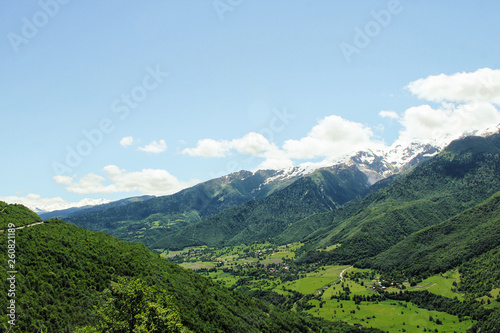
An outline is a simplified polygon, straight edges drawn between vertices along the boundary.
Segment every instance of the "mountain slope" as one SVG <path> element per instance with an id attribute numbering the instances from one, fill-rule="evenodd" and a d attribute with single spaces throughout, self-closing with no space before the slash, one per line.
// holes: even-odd
<path id="1" fill-rule="evenodd" d="M 441 223 L 412 234 L 405 239 L 388 250 L 365 262 L 370 267 L 386 271 L 396 270 L 408 275 L 419 275 L 423 274 L 430 275 L 443 272 L 456 267 L 470 259 L 478 256 L 500 245 L 500 191 L 478 205 L 459 214 Z"/>
<path id="2" fill-rule="evenodd" d="M 172 297 L 181 317 L 182 324 L 194 332 L 273 332 L 302 331 L 349 332 L 355 329 L 345 324 L 321 321 L 290 312 L 285 312 L 270 305 L 224 288 L 212 281 L 193 272 L 185 270 L 152 253 L 142 244 L 126 243 L 103 233 L 95 233 L 59 220 L 51 220 L 41 224 L 16 230 L 15 296 L 4 296 L 0 298 L 0 306 L 5 309 L 12 298 L 16 302 L 16 324 L 9 332 L 71 332 L 78 326 L 92 324 L 95 318 L 93 306 L 100 297 L 101 292 L 120 277 L 140 279 L 146 283 L 164 290 Z M 2 316 L 0 332 L 8 331 L 7 316 Z M 7 248 L 7 237 L 0 237 L 0 247 Z M 7 261 L 6 250 L 1 255 L 2 266 L 6 267 Z M 0 276 L 5 282 L 7 271 L 2 269 Z M 26 214 L 31 215 L 28 210 L 24 209 Z"/>
<path id="3" fill-rule="evenodd" d="M 417 166 L 398 179 L 391 185 L 373 194 L 358 202 L 332 212 L 309 217 L 292 225 L 277 238 L 280 243 L 301 240 L 309 243 L 304 250 L 312 250 L 304 260 L 319 260 L 318 256 L 324 256 L 333 261 L 350 263 L 359 259 L 374 256 L 401 241 L 411 234 L 426 227 L 437 224 L 487 199 L 500 189 L 500 134 L 485 138 L 481 137 L 468 137 L 452 142 L 445 150 L 428 162 Z M 313 250 L 341 243 L 335 250 L 318 253 Z"/>
<path id="4" fill-rule="evenodd" d="M 275 192 L 266 198 L 249 202 L 237 207 L 224 211 L 205 220 L 187 227 L 154 243 L 151 248 L 168 249 L 176 249 L 196 245 L 222 246 L 257 241 L 264 241 L 279 234 L 290 224 L 300 219 L 315 213 L 335 209 L 353 199 L 368 188 L 367 177 L 355 166 L 348 167 L 341 165 L 333 167 L 321 169 L 299 179 L 285 188 Z"/>
<path id="5" fill-rule="evenodd" d="M 12 227 L 8 225 L 13 223 L 15 227 L 21 227 L 25 225 L 29 225 L 34 223 L 38 223 L 42 221 L 40 217 L 35 213 L 27 209 L 25 206 L 17 204 L 10 205 L 0 201 L 0 231 Z"/>
<path id="6" fill-rule="evenodd" d="M 265 195 L 280 186 L 282 182 L 271 183 L 264 185 L 265 180 L 274 175 L 275 171 L 261 171 L 254 173 L 242 171 L 196 185 L 172 195 L 158 197 L 142 202 L 136 202 L 123 206 L 110 208 L 104 210 L 66 218 L 67 222 L 95 231 L 102 231 L 124 240 L 150 244 L 163 234 L 180 229 L 185 226 L 202 220 L 224 210 L 244 203 L 257 197 Z"/>

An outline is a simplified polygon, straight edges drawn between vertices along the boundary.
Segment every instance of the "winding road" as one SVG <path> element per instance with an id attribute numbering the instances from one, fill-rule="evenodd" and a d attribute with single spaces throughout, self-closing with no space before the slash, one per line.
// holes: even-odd
<path id="1" fill-rule="evenodd" d="M 26 227 L 31 227 L 35 225 L 43 224 L 44 222 L 42 221 L 40 222 L 38 222 L 22 226 L 13 228 L 17 230 L 22 229 Z M 0 232 L 4 232 L 5 229 L 1 229 Z"/>
<path id="2" fill-rule="evenodd" d="M 341 270 L 340 277 L 340 282 L 344 281 L 343 280 L 343 273 L 347 270 L 353 267 L 354 266 L 351 266 L 347 268 L 342 271 Z"/>

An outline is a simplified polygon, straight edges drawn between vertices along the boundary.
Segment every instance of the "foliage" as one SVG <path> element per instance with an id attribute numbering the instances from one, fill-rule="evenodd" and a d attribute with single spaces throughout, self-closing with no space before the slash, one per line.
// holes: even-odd
<path id="1" fill-rule="evenodd" d="M 101 315 L 94 312 L 93 307 L 110 294 L 102 294 L 108 287 L 112 296 L 114 289 L 112 282 L 122 281 L 120 276 L 143 280 L 138 286 L 154 286 L 154 290 L 165 290 L 167 300 L 152 295 L 154 301 L 148 311 L 142 312 L 147 316 L 153 314 L 148 320 L 143 317 L 143 322 L 150 322 L 156 317 L 170 314 L 162 308 L 154 304 L 164 305 L 166 301 L 171 309 L 177 308 L 183 326 L 194 332 L 281 332 L 303 331 L 346 332 L 352 331 L 353 327 L 342 323 L 333 323 L 315 319 L 291 312 L 286 312 L 276 307 L 222 287 L 213 281 L 193 272 L 185 270 L 151 252 L 142 244 L 128 243 L 103 233 L 92 232 L 58 220 L 52 220 L 27 228 L 16 230 L 16 324 L 10 332 L 72 332 L 78 327 L 101 325 L 98 317 L 110 312 L 101 301 Z M 7 331 L 7 316 L 2 316 L 0 324 L 0 331 Z M 5 296 L 0 298 L 0 306 L 6 309 L 8 300 Z M 0 237 L 0 247 L 6 248 L 7 237 Z M 2 266 L 6 265 L 7 257 L 4 250 L 1 256 Z M 5 280 L 6 269 L 0 272 L 0 278 Z M 91 326 L 83 331 L 95 331 Z M 145 288 L 145 294 L 151 289 Z"/>
<path id="2" fill-rule="evenodd" d="M 467 293 L 472 294 L 475 298 L 486 295 L 493 289 L 500 288 L 500 246 L 497 247 L 484 254 L 466 262 L 459 267 L 459 269 L 461 276 L 460 290 Z"/>
<path id="3" fill-rule="evenodd" d="M 155 242 L 165 234 L 172 233 L 190 224 L 200 221 L 226 209 L 243 204 L 254 197 L 251 191 L 257 183 L 262 182 L 266 175 L 265 171 L 254 175 L 250 172 L 242 171 L 228 176 L 211 180 L 183 190 L 172 195 L 163 196 L 140 202 L 136 202 L 123 206 L 113 207 L 100 211 L 92 212 L 77 216 L 66 217 L 66 221 L 93 231 L 102 231 L 124 240 L 144 243 L 148 246 Z"/>
<path id="4" fill-rule="evenodd" d="M 414 233 L 387 251 L 364 263 L 370 267 L 386 271 L 396 270 L 409 276 L 420 275 L 428 276 L 443 272 L 455 267 L 500 245 L 500 191 L 482 203 L 453 217 L 439 224 Z"/>
<path id="5" fill-rule="evenodd" d="M 9 223 L 13 223 L 16 228 L 31 224 L 36 223 L 41 221 L 40 217 L 35 213 L 29 210 L 24 206 L 19 204 L 9 205 L 4 202 L 0 202 L 0 230 L 4 230 L 8 228 Z"/>
<path id="6" fill-rule="evenodd" d="M 99 302 L 97 313 L 97 317 L 98 324 L 94 327 L 87 327 L 82 330 L 90 331 L 93 329 L 97 332 L 110 332 L 123 333 L 132 332 L 136 333 L 147 332 L 156 333 L 170 332 L 175 333 L 190 332 L 181 324 L 181 318 L 171 296 L 169 296 L 163 291 L 147 286 L 142 280 L 128 280 L 120 277 L 117 283 L 113 283 L 110 288 L 105 290 Z"/>

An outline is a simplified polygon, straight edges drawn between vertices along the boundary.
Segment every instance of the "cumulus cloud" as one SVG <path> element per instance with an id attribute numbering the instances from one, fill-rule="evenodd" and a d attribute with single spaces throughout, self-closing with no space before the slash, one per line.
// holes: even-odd
<path id="1" fill-rule="evenodd" d="M 374 147 L 382 144 L 373 140 L 373 133 L 370 128 L 360 123 L 349 121 L 339 116 L 332 115 L 324 118 L 303 138 L 296 140 L 287 140 L 281 148 L 270 142 L 262 134 L 251 132 L 238 139 L 226 140 L 203 139 L 198 141 L 196 147 L 183 149 L 183 154 L 205 157 L 227 157 L 232 151 L 251 156 L 259 157 L 265 159 L 259 164 L 258 169 L 277 169 L 288 168 L 294 165 L 293 159 L 315 158 L 319 157 L 330 158 L 368 147 Z"/>
<path id="2" fill-rule="evenodd" d="M 428 105 L 423 105 L 407 109 L 400 121 L 403 127 L 400 133 L 400 139 L 438 140 L 448 138 L 452 139 L 461 135 L 465 132 L 469 132 L 493 127 L 500 122 L 500 112 L 494 105 L 486 102 L 475 102 L 475 103 L 456 105 L 449 103 L 444 103 L 439 108 L 434 108 Z"/>
<path id="3" fill-rule="evenodd" d="M 248 155 L 256 155 L 263 151 L 268 151 L 274 147 L 262 134 L 251 132 L 241 138 L 232 140 L 230 144 L 230 147 L 241 153 Z"/>
<path id="4" fill-rule="evenodd" d="M 241 138 L 230 140 L 232 141 L 224 140 L 202 139 L 198 141 L 196 147 L 192 148 L 187 148 L 182 151 L 182 153 L 192 156 L 198 156 L 207 158 L 212 157 L 226 157 L 233 149 L 240 153 L 253 156 L 272 148 L 273 146 L 262 134 L 251 132 Z"/>
<path id="5" fill-rule="evenodd" d="M 389 111 L 383 110 L 379 112 L 379 116 L 384 118 L 395 119 L 399 119 L 399 117 L 398 113 L 394 111 Z"/>
<path id="6" fill-rule="evenodd" d="M 202 139 L 197 142 L 196 148 L 185 148 L 181 153 L 193 156 L 198 156 L 207 158 L 214 157 L 225 157 L 230 148 L 228 141 L 224 140 Z"/>
<path id="7" fill-rule="evenodd" d="M 500 70 L 496 70 L 488 68 L 483 68 L 473 72 L 462 72 L 451 75 L 441 74 L 419 79 L 408 84 L 407 89 L 419 98 L 435 102 L 442 102 L 446 101 L 453 102 L 470 102 L 487 101 L 495 104 L 500 105 Z"/>
<path id="8" fill-rule="evenodd" d="M 106 194 L 122 192 L 133 192 L 137 191 L 142 194 L 159 195 L 166 195 L 175 193 L 194 184 L 198 181 L 183 182 L 163 169 L 143 169 L 140 171 L 128 171 L 120 168 L 115 165 L 108 165 L 103 168 L 106 177 L 92 173 L 82 176 L 78 181 L 74 181 L 76 177 L 71 177 L 71 183 L 65 178 L 64 184 L 69 192 L 81 194 L 98 193 Z M 58 184 L 62 184 L 60 178 L 56 179 L 57 175 L 53 178 Z"/>
<path id="9" fill-rule="evenodd" d="M 383 110 L 379 112 L 379 116 L 397 121 L 401 126 L 397 143 L 417 139 L 425 141 L 433 141 L 437 144 L 446 144 L 463 133 L 495 127 L 500 121 L 500 113 L 497 107 L 500 103 L 500 70 L 484 68 L 470 73 L 458 73 L 450 75 L 440 74 L 410 82 L 406 88 L 414 95 L 429 102 L 435 102 L 432 106 L 427 104 L 411 107 L 403 112 Z M 306 159 L 316 159 L 315 163 L 323 164 L 335 158 L 361 150 L 386 148 L 388 144 L 377 139 L 373 131 L 382 132 L 385 128 L 381 125 L 372 127 L 345 119 L 337 115 L 331 115 L 322 119 L 302 138 L 286 140 L 280 148 L 260 134 L 251 132 L 238 139 L 226 140 L 203 139 L 198 141 L 196 147 L 183 149 L 182 153 L 193 156 L 207 157 L 225 157 L 235 152 L 264 159 L 257 168 L 264 169 L 279 169 L 293 166 L 295 160 Z M 320 163 L 317 159 L 324 159 Z"/>
<path id="10" fill-rule="evenodd" d="M 154 141 L 142 147 L 140 147 L 136 148 L 140 151 L 142 151 L 156 154 L 161 153 L 167 150 L 167 146 L 166 142 L 162 139 L 158 141 Z"/>
<path id="11" fill-rule="evenodd" d="M 333 115 L 320 120 L 318 124 L 312 128 L 308 135 L 298 140 L 287 140 L 282 147 L 290 158 L 298 158 L 333 157 L 338 156 L 361 149 L 372 148 L 382 144 L 373 139 L 373 131 L 368 127 L 360 123 L 347 120 L 339 116 Z"/>
<path id="12" fill-rule="evenodd" d="M 422 105 L 408 108 L 399 120 L 403 128 L 400 133 L 402 140 L 409 139 L 438 140 L 444 138 L 453 139 L 465 133 L 494 127 L 500 123 L 500 113 L 497 107 L 500 103 L 500 70 L 495 70 L 488 68 L 483 68 L 473 72 L 463 72 L 450 75 L 442 74 L 429 76 L 409 83 L 407 89 L 419 98 L 432 102 L 438 102 L 439 106 Z"/>
<path id="13" fill-rule="evenodd" d="M 73 178 L 69 176 L 61 175 L 57 175 L 53 177 L 54 181 L 58 184 L 63 185 L 70 185 L 72 182 Z"/>
<path id="14" fill-rule="evenodd" d="M 258 165 L 257 170 L 276 170 L 289 168 L 294 166 L 294 162 L 290 159 L 286 152 L 277 148 L 278 147 L 273 147 L 273 148 L 263 153 L 262 156 L 265 160 Z"/>
<path id="15" fill-rule="evenodd" d="M 125 136 L 127 137 L 123 137 L 120 141 L 120 145 L 125 148 L 132 145 L 134 142 L 134 138 L 131 136 Z"/>

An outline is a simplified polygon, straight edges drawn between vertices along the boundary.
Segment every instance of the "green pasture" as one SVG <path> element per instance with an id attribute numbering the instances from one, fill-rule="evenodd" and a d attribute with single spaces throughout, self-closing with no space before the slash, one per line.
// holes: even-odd
<path id="1" fill-rule="evenodd" d="M 424 332 L 424 328 L 428 331 L 433 331 L 437 330 L 442 333 L 447 332 L 464 332 L 474 323 L 470 320 L 459 321 L 458 317 L 441 312 L 422 309 L 411 303 L 391 301 L 390 300 L 376 303 L 370 302 L 362 302 L 357 306 L 354 301 L 339 301 L 336 299 L 325 301 L 312 300 L 308 303 L 315 307 L 306 311 L 310 314 L 330 320 L 341 320 L 353 324 L 359 324 L 366 327 L 373 327 L 390 332 Z M 438 324 L 438 320 L 442 323 Z"/>
<path id="2" fill-rule="evenodd" d="M 492 296 L 487 295 L 476 299 L 483 304 L 485 308 L 489 309 L 496 308 L 500 307 L 500 302 L 496 300 L 499 299 L 500 295 L 500 288 L 497 288 L 492 290 L 489 294 Z"/>
<path id="3" fill-rule="evenodd" d="M 215 265 L 213 262 L 209 262 L 197 261 L 195 262 L 185 262 L 180 264 L 180 266 L 187 269 L 196 270 L 206 268 L 204 269 L 209 269 L 215 267 Z"/>
<path id="4" fill-rule="evenodd" d="M 453 270 L 439 275 L 435 275 L 428 278 L 417 284 L 417 286 L 411 287 L 408 285 L 406 285 L 408 291 L 422 290 L 426 290 L 432 293 L 450 298 L 457 297 L 458 300 L 463 300 L 464 298 L 462 294 L 458 293 L 452 291 L 453 286 L 453 282 L 460 283 L 460 276 L 457 270 Z"/>
<path id="5" fill-rule="evenodd" d="M 329 284 L 336 283 L 340 282 L 340 273 L 345 269 L 351 266 L 347 265 L 342 266 L 325 266 L 313 272 L 307 273 L 305 278 L 300 279 L 282 284 L 286 289 L 294 290 L 303 294 L 312 294 L 316 292 L 316 290 L 321 289 Z M 281 288 L 281 286 L 278 286 L 277 289 Z"/>

